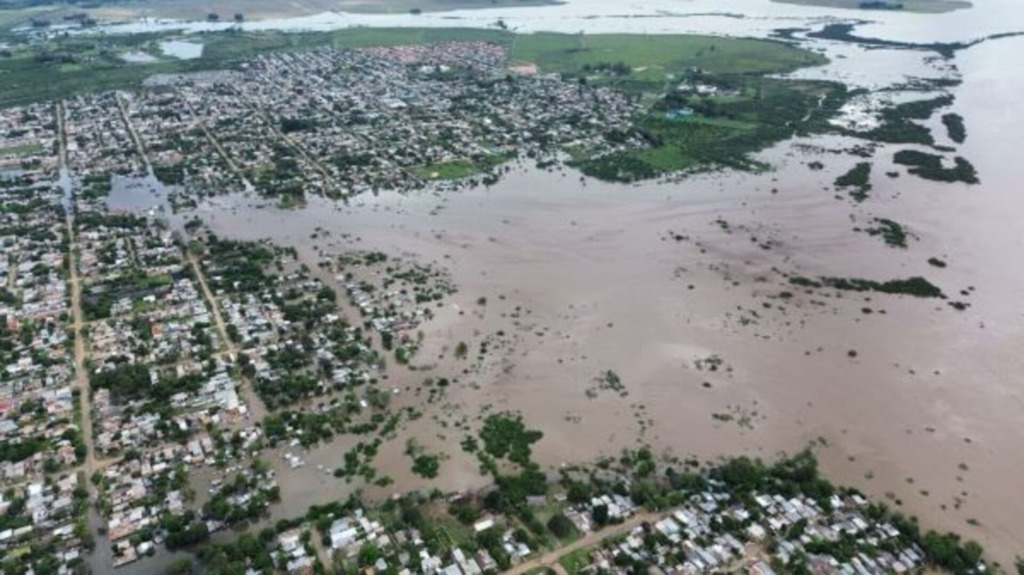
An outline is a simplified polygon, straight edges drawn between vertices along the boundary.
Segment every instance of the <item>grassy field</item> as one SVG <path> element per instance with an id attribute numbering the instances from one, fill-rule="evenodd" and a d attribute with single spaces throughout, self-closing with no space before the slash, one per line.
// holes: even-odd
<path id="1" fill-rule="evenodd" d="M 590 548 L 583 548 L 565 555 L 559 559 L 559 563 L 569 575 L 576 575 L 580 573 L 581 569 L 589 564 L 589 558 L 594 549 Z"/>
<path id="2" fill-rule="evenodd" d="M 461 159 L 434 165 L 421 167 L 414 170 L 420 177 L 433 180 L 452 180 L 465 178 L 482 172 L 471 160 Z"/>
<path id="3" fill-rule="evenodd" d="M 4 9 L 0 8 L 0 29 L 13 27 L 28 21 L 37 11 L 17 9 Z"/>
<path id="4" fill-rule="evenodd" d="M 588 64 L 623 63 L 633 69 L 630 80 L 663 82 L 667 77 L 680 76 L 693 67 L 714 74 L 778 73 L 827 62 L 823 56 L 782 43 L 764 40 L 691 35 L 576 35 L 543 33 L 514 37 L 512 59 L 536 63 L 543 72 L 575 73 Z"/>
<path id="5" fill-rule="evenodd" d="M 4 148 L 0 148 L 0 158 L 13 157 L 19 157 L 37 154 L 43 150 L 43 145 L 36 143 L 34 144 L 29 144 Z"/>

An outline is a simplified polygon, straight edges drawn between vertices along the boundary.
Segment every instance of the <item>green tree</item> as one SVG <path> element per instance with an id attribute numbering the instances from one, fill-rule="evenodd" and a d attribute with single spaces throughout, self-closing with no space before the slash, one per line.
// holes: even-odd
<path id="1" fill-rule="evenodd" d="M 557 513 L 548 520 L 547 527 L 558 539 L 563 539 L 570 536 L 574 531 L 574 524 L 562 513 Z"/>

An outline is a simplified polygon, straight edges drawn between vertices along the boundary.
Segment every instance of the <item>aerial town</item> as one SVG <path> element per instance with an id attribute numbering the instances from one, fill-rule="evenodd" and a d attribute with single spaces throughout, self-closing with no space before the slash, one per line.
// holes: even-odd
<path id="1" fill-rule="evenodd" d="M 238 71 L 150 79 L 148 89 L 135 94 L 114 94 L 68 103 L 68 108 L 100 122 L 118 122 L 121 113 L 129 122 L 102 127 L 103 141 L 90 142 L 76 131 L 68 133 L 80 149 L 102 149 L 112 171 L 142 170 L 137 158 L 121 163 L 117 153 L 125 139 L 138 138 L 159 180 L 184 187 L 183 203 L 210 194 L 252 190 L 291 206 L 302 202 L 307 194 L 339 198 L 383 190 L 410 190 L 477 176 L 493 179 L 501 164 L 519 155 L 548 160 L 571 149 L 586 149 L 591 156 L 643 143 L 629 129 L 637 104 L 616 91 L 507 68 L 505 48 L 489 44 L 464 42 L 340 51 L 331 48 L 260 56 Z"/>
<path id="2" fill-rule="evenodd" d="M 822 480 L 809 454 L 768 467 L 748 460 L 657 471 L 650 452 L 623 455 L 623 461 L 545 475 L 530 458 L 530 445 L 541 438 L 512 416 L 490 415 L 479 437 L 465 435 L 462 450 L 475 454 L 495 484 L 481 491 L 397 493 L 377 500 L 348 499 L 273 521 L 271 513 L 288 493 L 278 472 L 306 468 L 310 449 L 343 438 L 359 438 L 333 468 L 317 467 L 317 478 L 386 489 L 394 479 L 372 465 L 380 447 L 397 440 L 403 423 L 421 417 L 420 404 L 444 394 L 445 378 L 424 395 L 400 387 L 389 376 L 417 356 L 436 308 L 459 290 L 443 268 L 400 255 L 353 249 L 312 269 L 282 245 L 220 238 L 187 212 L 207 196 L 254 193 L 286 209 L 303 205 L 311 195 L 337 199 L 389 190 L 445 189 L 496 181 L 508 160 L 561 161 L 584 149 L 588 158 L 647 145 L 630 124 L 639 103 L 618 91 L 508 66 L 505 48 L 480 41 L 348 50 L 328 48 L 259 56 L 237 71 L 153 78 L 143 90 L 104 92 L 0 111 L 0 462 L 0 561 L 6 574 L 99 573 L 136 565 L 176 573 L 374 573 L 435 575 L 631 573 L 696 574 L 744 571 L 753 575 L 879 575 L 937 568 L 961 575 L 989 570 L 976 544 L 920 530 L 914 521 Z M 144 185 L 165 191 L 166 206 L 137 213 L 108 205 L 115 188 Z M 417 477 L 434 478 L 441 460 L 411 439 L 405 448 Z"/>

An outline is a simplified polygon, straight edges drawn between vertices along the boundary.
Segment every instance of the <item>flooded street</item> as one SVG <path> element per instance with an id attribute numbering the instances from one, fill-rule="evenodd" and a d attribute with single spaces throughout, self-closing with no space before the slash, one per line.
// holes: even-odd
<path id="1" fill-rule="evenodd" d="M 707 459 L 744 453 L 766 457 L 816 444 L 827 474 L 922 519 L 923 526 L 956 531 L 982 542 L 995 560 L 1009 566 L 1024 540 L 1024 502 L 1016 495 L 1023 475 L 1024 357 L 1024 269 L 1011 263 L 1024 246 L 1024 198 L 1019 185 L 1019 151 L 1024 129 L 1024 77 L 1013 71 L 1024 37 L 987 42 L 961 52 L 950 62 L 929 60 L 926 53 L 815 42 L 812 47 L 827 49 L 833 64 L 799 74 L 878 89 L 916 77 L 963 76 L 951 110 L 965 117 L 969 137 L 959 151 L 979 169 L 980 186 L 923 181 L 891 163 L 894 152 L 907 146 L 877 146 L 870 198 L 858 204 L 831 184 L 860 160 L 844 152 L 858 142 L 834 137 L 790 141 L 760 155 L 776 169 L 764 174 L 712 173 L 681 180 L 628 186 L 601 183 L 569 170 L 546 172 L 521 162 L 495 186 L 456 192 L 358 196 L 347 205 L 314 198 L 303 209 L 283 210 L 242 197 L 216 197 L 184 216 L 198 216 L 218 235 L 239 239 L 266 239 L 298 249 L 301 260 L 315 270 L 322 255 L 373 249 L 438 265 L 450 272 L 460 291 L 424 327 L 424 347 L 413 360 L 417 372 L 395 366 L 386 385 L 401 389 L 396 405 L 415 405 L 411 391 L 427 376 L 460 374 L 445 399 L 383 446 L 375 464 L 396 484 L 366 491 L 377 497 L 433 484 L 412 475 L 403 448 L 407 436 L 448 455 L 437 486 L 455 490 L 482 484 L 475 461 L 460 450 L 454 422 L 475 421 L 484 410 L 521 410 L 528 424 L 545 432 L 537 458 L 552 469 L 647 443 L 662 452 Z M 540 17 L 593 8 L 587 31 L 694 31 L 761 35 L 800 14 L 795 26 L 834 11 L 740 0 L 714 4 L 717 11 L 771 12 L 771 19 L 712 16 L 638 19 L 614 18 L 606 2 L 576 2 L 518 17 L 523 28 L 579 29 L 579 18 Z M 870 14 L 883 22 L 858 29 L 859 34 L 913 41 L 968 39 L 1024 27 L 1021 8 L 1001 0 L 947 15 Z M 309 505 L 339 499 L 355 489 L 329 474 L 355 440 L 343 439 L 302 454 L 307 465 L 294 470 L 275 459 L 284 502 L 272 509 L 274 519 L 302 514 Z M 960 312 L 941 300 L 830 290 L 807 293 L 789 284 L 787 275 L 888 279 L 924 276 L 969 308 Z M 911 234 L 904 250 L 855 229 L 869 227 L 875 217 L 896 220 Z M 619 374 L 629 395 L 593 391 L 596 378 L 609 369 Z M 486 340 L 489 350 L 478 359 L 455 360 L 449 350 L 462 340 L 475 350 Z M 359 16 L 359 22 L 402 25 L 407 17 Z M 468 26 L 495 16 L 482 9 L 460 21 Z M 929 124 L 941 145 L 947 137 L 937 119 Z"/>

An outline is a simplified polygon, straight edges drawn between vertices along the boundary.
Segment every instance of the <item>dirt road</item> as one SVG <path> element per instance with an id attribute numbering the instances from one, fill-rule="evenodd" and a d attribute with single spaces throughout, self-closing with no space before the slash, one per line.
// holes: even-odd
<path id="1" fill-rule="evenodd" d="M 558 561 L 563 557 L 577 550 L 596 545 L 608 538 L 624 534 L 645 522 L 653 523 L 660 519 L 660 515 L 655 513 L 644 513 L 635 516 L 620 524 L 610 526 L 600 531 L 590 533 L 575 542 L 520 564 L 507 571 L 506 575 L 520 575 L 539 568 L 551 568 L 561 575 L 565 573 Z"/>

